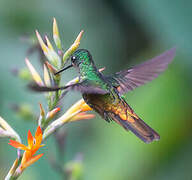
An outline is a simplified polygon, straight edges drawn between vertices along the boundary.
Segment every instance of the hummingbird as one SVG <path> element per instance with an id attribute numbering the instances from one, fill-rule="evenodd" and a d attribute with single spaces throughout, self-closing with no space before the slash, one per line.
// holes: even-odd
<path id="1" fill-rule="evenodd" d="M 107 76 L 98 70 L 93 60 L 91 53 L 86 49 L 78 49 L 72 54 L 70 58 L 71 64 L 57 72 L 56 75 L 72 67 L 76 68 L 79 74 L 78 78 L 79 78 L 78 82 L 73 83 L 62 87 L 45 87 L 40 86 L 32 87 L 33 90 L 40 91 L 55 91 L 65 89 L 68 91 L 73 90 L 81 92 L 83 98 L 86 103 L 104 119 L 108 122 L 114 121 L 124 128 L 124 129 L 133 133 L 145 143 L 149 143 L 156 140 L 156 141 L 160 139 L 159 134 L 142 120 L 134 111 L 129 105 L 123 96 L 123 94 L 133 90 L 138 87 L 145 84 L 150 81 L 156 78 L 166 69 L 173 59 L 175 55 L 176 49 L 172 48 L 173 49 L 168 50 L 160 55 L 133 67 L 129 69 L 123 70 Z"/>

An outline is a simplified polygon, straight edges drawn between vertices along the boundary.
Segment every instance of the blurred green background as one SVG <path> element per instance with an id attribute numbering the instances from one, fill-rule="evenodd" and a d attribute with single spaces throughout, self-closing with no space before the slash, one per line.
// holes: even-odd
<path id="1" fill-rule="evenodd" d="M 192 68 L 192 20 L 191 1 L 169 0 L 156 1 L 152 0 L 99 0 L 95 1 L 85 0 L 35 0 L 31 1 L 27 0 L 14 1 L 10 0 L 0 0 L 0 108 L 0 115 L 10 123 L 19 133 L 26 144 L 27 129 L 35 130 L 36 126 L 33 122 L 23 120 L 12 111 L 10 107 L 12 103 L 20 104 L 24 102 L 30 104 L 35 112 L 39 114 L 38 103 L 45 101 L 42 95 L 31 93 L 26 88 L 26 83 L 11 74 L 10 69 L 25 67 L 24 58 L 30 45 L 20 40 L 24 34 L 34 35 L 34 30 L 38 29 L 41 33 L 47 33 L 51 38 L 52 18 L 56 17 L 59 26 L 64 48 L 69 47 L 82 28 L 85 32 L 80 47 L 89 49 L 98 67 L 106 67 L 106 73 L 115 72 L 153 57 L 172 47 L 177 47 L 177 56 L 164 74 L 154 81 L 127 94 L 127 101 L 137 114 L 162 135 L 160 141 L 149 144 L 145 144 L 132 134 L 125 131 L 115 123 L 108 124 L 97 116 L 94 120 L 87 120 L 66 125 L 67 136 L 64 154 L 59 154 L 54 139 L 50 137 L 42 151 L 46 154 L 39 161 L 26 170 L 20 179 L 24 180 L 39 179 L 61 179 L 60 175 L 52 168 L 48 159 L 52 156 L 63 161 L 72 160 L 79 151 L 83 154 L 84 180 L 139 180 L 144 179 L 155 180 L 179 179 L 192 180 L 192 129 L 192 112 L 191 107 L 192 78 L 191 74 Z M 8 144 L 8 139 L 0 139 L 0 179 L 3 179 L 16 156 L 16 151 Z M 73 103 L 80 98 L 80 94 L 72 92 L 65 100 L 63 110 L 67 109 Z M 69 71 L 63 74 L 65 81 L 69 80 L 76 75 L 75 71 Z M 37 56 L 33 55 L 28 57 L 37 68 Z"/>

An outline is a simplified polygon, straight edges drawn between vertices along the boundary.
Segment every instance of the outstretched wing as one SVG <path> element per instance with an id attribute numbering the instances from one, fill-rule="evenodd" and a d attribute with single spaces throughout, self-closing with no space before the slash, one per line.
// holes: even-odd
<path id="1" fill-rule="evenodd" d="M 93 84 L 92 85 L 90 81 L 84 80 L 84 81 L 77 83 L 66 86 L 56 87 L 39 86 L 38 84 L 33 84 L 35 83 L 29 84 L 29 88 L 34 91 L 39 92 L 48 92 L 52 91 L 65 90 L 69 91 L 71 90 L 80 91 L 82 93 L 86 93 L 90 94 L 88 93 L 97 94 L 105 94 L 109 92 L 105 90 L 95 86 Z"/>
<path id="2" fill-rule="evenodd" d="M 85 93 L 90 94 L 88 93 L 95 94 L 105 94 L 109 93 L 108 91 L 96 86 L 96 85 L 91 82 L 92 81 L 86 80 L 85 80 L 81 81 L 81 82 L 69 85 L 67 89 L 70 90 L 80 91 L 81 93 Z"/>
<path id="3" fill-rule="evenodd" d="M 110 76 L 108 76 L 106 77 L 107 81 L 113 84 L 113 86 L 117 87 L 117 90 L 122 94 L 134 89 L 154 79 L 167 68 L 168 64 L 172 61 L 175 55 L 176 49 L 177 48 L 173 48 L 156 57 L 143 63 L 132 68 L 128 70 L 124 70 L 116 73 Z"/>

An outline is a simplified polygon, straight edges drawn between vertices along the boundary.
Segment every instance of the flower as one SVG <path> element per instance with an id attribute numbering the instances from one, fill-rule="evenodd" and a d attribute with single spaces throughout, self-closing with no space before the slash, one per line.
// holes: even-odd
<path id="1" fill-rule="evenodd" d="M 26 57 L 25 61 L 28 68 L 32 76 L 32 77 L 37 84 L 41 86 L 41 85 L 45 85 L 44 84 L 40 76 L 36 70 L 27 58 Z"/>
<path id="2" fill-rule="evenodd" d="M 58 108 L 55 108 L 47 113 L 46 119 L 49 120 L 51 119 L 61 110 L 60 107 L 56 107 Z"/>
<path id="3" fill-rule="evenodd" d="M 71 120 L 71 122 L 85 119 L 91 119 L 95 117 L 95 115 L 93 114 L 88 114 L 84 112 L 82 112 L 78 114 L 71 118 L 70 122 Z"/>
<path id="4" fill-rule="evenodd" d="M 87 105 L 83 99 L 81 99 L 78 101 L 70 108 L 68 110 L 64 115 L 59 118 L 61 121 L 65 122 L 70 121 L 74 121 L 84 119 L 89 119 L 94 118 L 94 115 L 92 114 L 88 114 L 84 113 L 87 111 L 91 111 L 92 109 L 91 107 Z"/>
<path id="5" fill-rule="evenodd" d="M 34 155 L 40 147 L 44 146 L 45 145 L 41 145 L 42 139 L 42 131 L 40 127 L 39 125 L 36 131 L 35 136 L 36 137 L 33 137 L 29 129 L 28 134 L 28 146 L 26 146 L 16 141 L 12 140 L 10 140 L 10 142 L 8 144 L 14 147 L 25 151 L 22 158 L 21 163 L 19 167 L 20 171 L 22 171 L 27 167 L 34 163 L 35 162 L 41 157 L 44 155 L 42 154 L 41 154 L 34 156 Z"/>
<path id="6" fill-rule="evenodd" d="M 95 117 L 95 115 L 93 114 L 87 114 L 86 111 L 91 111 L 92 109 L 91 107 L 87 105 L 83 99 L 81 99 L 78 101 L 71 107 L 60 117 L 54 121 L 44 130 L 43 139 L 45 139 L 57 129 L 64 125 L 65 123 L 77 121 L 87 119 L 91 119 Z"/>
<path id="7" fill-rule="evenodd" d="M 74 42 L 70 47 L 64 54 L 63 56 L 63 60 L 62 60 L 64 64 L 65 62 L 71 55 L 71 53 L 72 55 L 74 51 L 75 52 L 79 46 L 80 45 L 80 41 L 83 35 L 84 31 L 82 30 L 79 34 Z"/>
<path id="8" fill-rule="evenodd" d="M 59 37 L 59 32 L 56 20 L 57 19 L 53 18 L 53 38 L 55 43 L 58 48 L 58 49 L 62 49 L 61 44 L 60 35 Z"/>
<path id="9" fill-rule="evenodd" d="M 53 65 L 56 67 L 58 67 L 58 66 L 61 61 L 59 56 L 55 51 L 53 48 L 53 47 L 50 42 L 47 36 L 45 36 L 46 44 L 44 42 L 41 36 L 37 30 L 36 31 L 36 35 L 40 45 L 44 54 L 47 58 L 52 64 Z"/>
<path id="10" fill-rule="evenodd" d="M 44 81 L 46 86 L 51 86 L 51 81 L 50 77 L 49 72 L 45 64 L 44 65 Z"/>

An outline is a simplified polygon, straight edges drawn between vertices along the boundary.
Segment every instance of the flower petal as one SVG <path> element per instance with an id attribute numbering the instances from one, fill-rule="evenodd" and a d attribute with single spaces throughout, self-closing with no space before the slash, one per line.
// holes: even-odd
<path id="1" fill-rule="evenodd" d="M 79 46 L 80 45 L 80 41 L 84 32 L 83 29 L 79 34 L 74 42 L 66 52 L 64 53 L 63 58 L 63 64 L 71 55 L 72 53 L 73 55 L 73 51 L 74 53 Z"/>
<path id="2" fill-rule="evenodd" d="M 54 50 L 52 45 L 47 36 L 45 36 L 46 41 L 47 45 L 50 50 Z"/>
<path id="3" fill-rule="evenodd" d="M 45 112 L 41 103 L 39 103 L 40 109 L 40 114 L 43 118 L 45 116 Z"/>
<path id="4" fill-rule="evenodd" d="M 48 48 L 45 44 L 40 35 L 38 31 L 36 29 L 36 35 L 38 39 L 40 45 L 45 55 L 49 54 L 48 53 Z"/>
<path id="5" fill-rule="evenodd" d="M 51 65 L 47 60 L 45 63 L 47 66 L 47 67 L 52 74 L 55 74 L 57 71 L 57 69 Z"/>
<path id="6" fill-rule="evenodd" d="M 25 151 L 23 154 L 22 160 L 21 161 L 21 165 L 26 163 L 30 158 L 31 160 L 32 155 L 31 151 Z"/>
<path id="7" fill-rule="evenodd" d="M 84 102 L 82 105 L 81 110 L 83 112 L 87 111 L 91 111 L 93 109 L 91 107 Z"/>
<path id="8" fill-rule="evenodd" d="M 47 68 L 45 64 L 44 65 L 44 81 L 46 86 L 51 86 L 51 81 L 49 73 Z"/>
<path id="9" fill-rule="evenodd" d="M 35 134 L 35 139 L 36 141 L 35 146 L 39 146 L 38 148 L 39 148 L 41 143 L 42 141 L 42 131 L 40 126 L 38 126 L 38 127 Z"/>
<path id="10" fill-rule="evenodd" d="M 80 99 L 80 100 L 76 102 L 72 107 L 71 105 L 71 109 L 70 107 L 65 114 L 58 119 L 62 119 L 63 122 L 65 122 L 74 117 L 78 114 L 82 112 L 84 112 L 92 110 L 92 108 L 91 108 L 87 105 L 83 99 Z"/>
<path id="11" fill-rule="evenodd" d="M 81 30 L 81 31 L 74 42 L 74 44 L 80 44 L 80 41 L 84 32 L 84 30 Z"/>
<path id="12" fill-rule="evenodd" d="M 40 76 L 36 70 L 27 58 L 26 57 L 25 61 L 28 68 L 32 76 L 32 77 L 37 84 L 41 86 L 42 85 L 44 84 Z"/>
<path id="13" fill-rule="evenodd" d="M 16 148 L 23 150 L 27 150 L 27 147 L 24 145 L 16 141 L 12 140 L 10 140 L 10 142 L 8 144 Z"/>
<path id="14" fill-rule="evenodd" d="M 33 141 L 34 139 L 29 129 L 28 134 L 28 145 L 29 149 L 32 149 L 34 142 Z"/>
<path id="15" fill-rule="evenodd" d="M 53 18 L 53 35 L 55 36 L 59 36 L 59 33 L 57 23 L 55 18 Z"/>
<path id="16" fill-rule="evenodd" d="M 20 169 L 21 167 L 21 171 L 22 170 L 26 168 L 34 163 L 38 160 L 44 155 L 42 154 L 37 155 L 32 157 L 27 161 L 24 162 L 26 163 L 22 163 Z"/>
<path id="17" fill-rule="evenodd" d="M 73 121 L 77 121 L 81 120 L 90 119 L 94 118 L 96 116 L 93 114 L 88 114 L 83 112 L 81 113 L 80 113 L 71 118 L 70 122 L 71 121 L 72 122 Z"/>
<path id="18" fill-rule="evenodd" d="M 58 107 L 48 112 L 47 117 L 47 119 L 52 119 L 61 109 Z"/>
<path id="19" fill-rule="evenodd" d="M 53 18 L 53 38 L 56 45 L 60 50 L 61 48 L 61 42 L 59 34 L 59 32 L 56 20 L 57 19 Z"/>
<path id="20" fill-rule="evenodd" d="M 82 105 L 83 107 L 84 101 L 85 100 L 81 99 L 80 100 L 76 102 L 72 107 L 71 105 L 71 109 L 70 107 L 66 113 L 68 114 L 72 114 L 80 110 L 81 110 Z"/>

